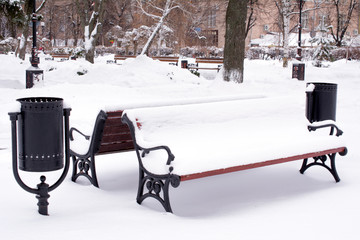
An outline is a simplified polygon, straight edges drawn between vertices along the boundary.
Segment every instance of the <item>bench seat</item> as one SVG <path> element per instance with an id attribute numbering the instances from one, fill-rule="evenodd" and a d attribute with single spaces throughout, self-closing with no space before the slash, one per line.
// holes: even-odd
<path id="1" fill-rule="evenodd" d="M 292 98 L 257 99 L 162 107 L 125 110 L 122 117 L 124 122 L 128 124 L 133 136 L 133 140 L 139 161 L 140 173 L 138 196 L 137 200 L 140 204 L 146 197 L 154 197 L 162 203 L 166 211 L 171 212 L 168 191 L 169 184 L 176 188 L 183 181 L 198 178 L 296 160 L 304 160 L 300 172 L 303 173 L 309 166 L 320 165 L 328 169 L 334 177 L 336 181 L 340 180 L 337 174 L 335 166 L 335 153 L 345 155 L 347 151 L 344 139 L 339 136 L 343 133 L 335 125 L 333 121 L 326 121 L 310 125 L 297 101 L 293 102 Z M 158 194 L 162 191 L 153 187 L 157 184 L 162 187 L 163 198 Z M 329 134 L 329 129 L 325 127 L 337 130 L 336 136 Z M 307 158 L 314 158 L 314 163 L 307 164 Z M 328 155 L 331 162 L 330 167 L 325 164 Z M 146 194 L 145 187 L 149 190 Z"/>
<path id="2" fill-rule="evenodd" d="M 292 157 L 304 154 L 320 152 L 332 149 L 344 148 L 345 144 L 342 138 L 320 134 L 317 132 L 309 132 L 305 120 L 298 123 L 279 121 L 270 123 L 268 119 L 252 119 L 249 121 L 234 121 L 224 122 L 220 124 L 206 124 L 202 123 L 182 126 L 170 127 L 162 127 L 158 126 L 153 128 L 147 129 L 139 117 L 138 120 L 144 128 L 138 135 L 137 140 L 138 144 L 145 148 L 149 148 L 164 145 L 169 147 L 175 156 L 175 160 L 170 164 L 173 168 L 172 173 L 181 176 L 227 168 Z M 143 160 L 144 167 L 149 171 L 156 174 L 165 174 L 169 172 L 168 167 L 165 163 L 167 158 L 166 152 L 155 151 L 149 153 Z M 139 141 L 140 137 L 144 138 Z"/>

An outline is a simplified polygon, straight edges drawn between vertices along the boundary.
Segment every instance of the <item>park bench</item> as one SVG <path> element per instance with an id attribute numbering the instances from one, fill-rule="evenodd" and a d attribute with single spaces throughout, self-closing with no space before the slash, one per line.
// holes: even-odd
<path id="1" fill-rule="evenodd" d="M 152 57 L 152 59 L 157 60 L 164 62 L 169 62 L 171 64 L 178 65 L 179 57 L 169 57 L 162 56 L 158 57 Z M 129 58 L 135 58 L 138 56 L 130 55 L 115 55 L 114 58 L 116 64 L 117 62 L 117 60 L 125 60 Z M 109 60 L 108 63 L 110 63 Z"/>
<path id="2" fill-rule="evenodd" d="M 159 56 L 157 57 L 152 57 L 152 59 L 161 61 L 162 62 L 169 62 L 167 63 L 175 65 L 177 66 L 178 65 L 179 57 L 175 57 L 163 56 Z"/>
<path id="3" fill-rule="evenodd" d="M 54 54 L 56 53 L 52 54 L 51 55 L 53 61 L 55 58 L 61 59 L 59 60 L 62 61 L 69 60 L 69 59 L 71 55 L 70 54 L 62 53 Z"/>
<path id="4" fill-rule="evenodd" d="M 309 167 L 316 165 L 322 166 L 329 170 L 336 182 L 340 181 L 335 166 L 335 154 L 345 155 L 347 151 L 341 135 L 342 131 L 336 127 L 333 121 L 310 124 L 303 114 L 286 114 L 287 109 L 278 109 L 283 106 L 273 106 L 276 102 L 258 99 L 254 100 L 233 101 L 150 108 L 142 108 L 125 110 L 122 117 L 123 122 L 129 126 L 139 163 L 139 180 L 137 201 L 140 205 L 145 199 L 151 197 L 157 199 L 167 212 L 172 212 L 169 195 L 169 186 L 178 187 L 181 182 L 216 175 L 297 160 L 304 160 L 300 172 L 304 173 Z M 336 135 L 331 135 L 323 128 L 330 128 L 332 134 L 336 128 Z M 313 160 L 310 164 L 309 159 Z"/>
<path id="5" fill-rule="evenodd" d="M 71 126 L 70 133 L 71 147 L 70 154 L 73 164 L 72 181 L 76 181 L 78 177 L 83 176 L 89 179 L 89 180 L 94 186 L 99 187 L 96 171 L 95 160 L 95 156 L 99 155 L 117 153 L 126 151 L 135 150 L 130 131 L 127 125 L 122 122 L 121 118 L 123 111 L 116 107 L 110 106 L 108 111 L 100 110 L 94 122 L 94 126 L 91 135 L 86 135 L 76 128 Z M 192 98 L 168 101 L 164 102 L 149 102 L 146 104 L 133 104 L 129 106 L 123 106 L 123 109 L 128 108 L 151 106 L 173 105 L 197 103 L 204 102 L 224 101 L 254 98 L 261 98 L 261 95 L 251 95 L 231 96 L 232 95 L 224 97 L 214 97 L 200 98 L 196 99 Z"/>
<path id="6" fill-rule="evenodd" d="M 223 58 L 196 58 L 195 61 L 195 66 L 189 66 L 188 69 L 203 70 L 215 70 L 219 71 L 220 70 L 223 63 Z M 215 67 L 210 67 L 207 65 L 206 67 L 204 66 L 199 66 L 200 62 L 202 64 L 216 64 L 218 65 Z"/>
<path id="7" fill-rule="evenodd" d="M 132 55 L 115 55 L 114 58 L 115 63 L 117 63 L 117 61 L 123 61 L 129 58 L 135 58 L 138 56 Z M 108 63 L 110 63 L 109 61 L 108 59 Z"/>

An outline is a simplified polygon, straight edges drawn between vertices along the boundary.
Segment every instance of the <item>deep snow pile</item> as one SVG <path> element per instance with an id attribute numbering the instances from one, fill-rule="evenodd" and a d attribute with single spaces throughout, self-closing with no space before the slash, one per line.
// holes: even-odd
<path id="1" fill-rule="evenodd" d="M 305 83 L 291 78 L 291 68 L 281 68 L 281 61 L 245 61 L 245 81 L 241 85 L 203 78 L 199 78 L 185 70 L 144 57 L 126 60 L 122 65 L 106 64 L 113 56 L 98 58 L 93 66 L 82 60 L 61 62 L 41 60 L 40 67 L 45 70 L 45 81 L 32 89 L 24 89 L 25 71 L 29 66 L 28 61 L 23 62 L 11 56 L 0 55 L 0 181 L 2 192 L 0 203 L 0 239 L 73 239 L 77 238 L 96 239 L 165 239 L 169 238 L 176 239 L 305 239 L 357 239 L 360 234 L 358 224 L 360 193 L 360 153 L 358 145 L 360 110 L 360 63 L 341 61 L 331 63 L 329 68 L 317 68 L 306 62 Z M 86 179 L 80 179 L 76 184 L 70 181 L 70 172 L 61 186 L 50 194 L 49 217 L 39 216 L 35 196 L 26 192 L 19 187 L 12 176 L 9 112 L 19 108 L 16 99 L 33 96 L 45 96 L 62 97 L 71 109 L 70 124 L 90 134 L 92 126 L 99 109 L 131 108 L 144 105 L 184 104 L 194 101 L 222 101 L 232 99 L 267 99 L 275 104 L 282 103 L 281 114 L 297 114 L 305 111 L 305 93 L 306 83 L 319 81 L 338 83 L 337 123 L 344 130 L 350 152 L 344 157 L 338 157 L 337 168 L 342 181 L 335 184 L 330 174 L 324 169 L 315 167 L 307 171 L 305 175 L 299 175 L 300 161 L 181 183 L 179 187 L 170 191 L 171 203 L 175 214 L 166 214 L 156 201 L 145 201 L 141 207 L 135 201 L 138 177 L 137 161 L 134 152 L 97 156 L 97 170 L 100 189 L 91 186 Z M 31 186 L 38 184 L 40 174 L 21 172 L 22 177 Z M 46 173 L 49 183 L 56 180 L 59 173 Z M 200 73 L 216 80 L 214 70 Z M 78 76 L 78 71 L 86 74 Z M 251 105 L 242 108 L 255 107 Z"/>

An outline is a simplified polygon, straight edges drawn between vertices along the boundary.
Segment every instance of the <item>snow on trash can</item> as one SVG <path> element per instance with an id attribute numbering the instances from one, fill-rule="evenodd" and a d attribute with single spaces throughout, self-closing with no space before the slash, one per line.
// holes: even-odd
<path id="1" fill-rule="evenodd" d="M 336 113 L 337 91 L 337 84 L 327 83 L 308 83 L 306 91 L 306 117 L 311 123 L 314 122 L 326 120 L 336 120 Z"/>

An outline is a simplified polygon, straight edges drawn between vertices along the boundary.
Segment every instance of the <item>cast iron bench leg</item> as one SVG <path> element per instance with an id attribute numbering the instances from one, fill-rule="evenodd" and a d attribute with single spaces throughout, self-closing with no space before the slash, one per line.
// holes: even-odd
<path id="1" fill-rule="evenodd" d="M 140 168 L 139 171 L 139 185 L 137 199 L 137 203 L 141 204 L 146 198 L 150 197 L 154 198 L 160 202 L 166 211 L 172 213 L 169 197 L 169 186 L 170 184 L 175 188 L 179 186 L 180 182 L 180 177 L 176 175 L 172 174 L 162 175 L 155 175 L 145 171 Z"/>
<path id="2" fill-rule="evenodd" d="M 89 158 L 78 158 L 72 154 L 73 166 L 72 180 L 74 183 L 79 176 L 84 176 L 89 179 L 89 180 L 95 187 L 99 187 L 96 174 L 95 165 L 95 157 L 93 156 L 90 157 L 90 161 Z M 89 171 L 90 169 L 91 174 L 90 176 Z"/>
<path id="3" fill-rule="evenodd" d="M 313 157 L 314 161 L 313 162 L 308 164 L 308 159 L 304 159 L 303 162 L 302 166 L 300 170 L 300 174 L 301 172 L 302 174 L 309 168 L 316 165 L 324 167 L 332 174 L 336 182 L 339 182 L 340 180 L 336 169 L 335 162 L 336 153 L 332 153 L 332 154 L 320 156 L 318 157 Z M 326 162 L 329 157 L 330 161 L 330 166 L 326 165 Z"/>

